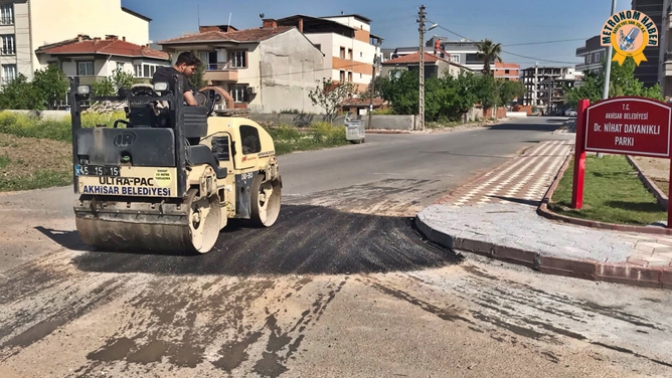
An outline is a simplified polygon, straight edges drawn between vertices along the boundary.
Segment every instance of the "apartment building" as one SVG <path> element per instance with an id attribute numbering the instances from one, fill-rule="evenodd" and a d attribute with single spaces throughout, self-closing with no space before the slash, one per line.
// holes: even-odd
<path id="1" fill-rule="evenodd" d="M 500 79 L 507 81 L 519 81 L 520 73 L 520 65 L 515 63 L 495 62 L 494 66 L 491 67 L 493 74 L 495 78 Z"/>
<path id="2" fill-rule="evenodd" d="M 599 35 L 586 40 L 584 46 L 576 49 L 576 57 L 584 59 L 584 62 L 575 66 L 577 71 L 586 72 L 593 72 L 598 73 L 603 70 L 602 59 L 607 60 L 608 50 L 608 46 L 601 46 L 601 39 Z"/>
<path id="3" fill-rule="evenodd" d="M 380 55 L 380 47 L 384 39 L 371 33 L 371 20 L 363 16 L 355 14 L 324 17 L 313 17 L 302 15 L 296 15 L 275 20 L 269 19 L 264 22 L 270 26 L 294 26 L 310 40 L 325 55 L 323 64 L 325 77 L 330 77 L 335 82 L 352 82 L 358 92 L 366 92 L 372 80 L 374 58 Z"/>
<path id="4" fill-rule="evenodd" d="M 131 44 L 144 45 L 149 42 L 149 25 L 150 19 L 121 6 L 121 0 L 0 0 L 0 64 L 2 68 L 0 74 L 3 81 L 11 80 L 20 73 L 31 79 L 35 70 L 45 68 L 45 64 L 40 60 L 35 52 L 42 46 L 56 43 L 67 40 L 79 35 L 103 36 L 107 35 L 124 36 Z"/>
<path id="5" fill-rule="evenodd" d="M 525 106 L 529 105 L 539 107 L 546 114 L 559 109 L 564 101 L 563 83 L 566 83 L 570 87 L 582 79 L 583 74 L 572 67 L 552 66 L 541 66 L 536 65 L 522 70 L 521 79 L 526 88 L 526 92 L 522 100 L 522 105 Z"/>
<path id="6" fill-rule="evenodd" d="M 324 63 L 325 56 L 296 26 L 281 26 L 267 20 L 261 28 L 239 30 L 229 25 L 201 26 L 199 32 L 157 42 L 164 51 L 172 54 L 174 61 L 182 51 L 196 51 L 207 67 L 203 78 L 212 85 L 219 86 L 228 91 L 235 100 L 235 106 L 265 113 L 293 109 L 309 112 L 320 112 L 321 108 L 314 106 L 308 95 L 325 76 Z"/>
<path id="7" fill-rule="evenodd" d="M 665 67 L 666 65 L 667 51 L 671 49 L 666 44 L 662 50 L 660 46 L 647 46 L 644 53 L 648 60 L 642 62 L 635 69 L 634 76 L 646 86 L 652 86 L 659 82 L 664 86 L 666 79 Z M 670 23 L 669 22 L 669 13 L 668 9 L 670 2 L 669 0 L 632 0 L 631 5 L 631 9 L 640 11 L 648 16 L 654 22 L 658 29 L 661 45 L 664 43 L 664 39 L 671 40 L 663 36 L 669 36 Z"/>
<path id="8" fill-rule="evenodd" d="M 117 69 L 134 74 L 136 78 L 144 79 L 149 82 L 158 67 L 171 65 L 170 57 L 166 52 L 150 49 L 148 45 L 139 45 L 128 42 L 125 37 L 108 35 L 103 38 L 80 35 L 75 38 L 38 48 L 36 53 L 41 65 L 56 64 L 68 76 L 80 76 L 80 84 L 90 84 L 103 78 L 112 76 Z"/>

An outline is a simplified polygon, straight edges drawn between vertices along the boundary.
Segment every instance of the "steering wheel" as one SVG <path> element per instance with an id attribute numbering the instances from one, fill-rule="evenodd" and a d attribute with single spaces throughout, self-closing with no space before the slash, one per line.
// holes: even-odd
<path id="1" fill-rule="evenodd" d="M 207 98 L 207 104 L 209 107 L 208 116 L 210 116 L 214 111 L 214 109 L 216 105 L 221 99 L 221 95 L 216 91 L 212 89 L 207 89 L 200 92 L 205 94 Z"/>

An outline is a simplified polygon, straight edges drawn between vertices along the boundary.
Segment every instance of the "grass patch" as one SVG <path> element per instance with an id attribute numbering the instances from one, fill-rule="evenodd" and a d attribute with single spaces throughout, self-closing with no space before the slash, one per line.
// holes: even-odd
<path id="1" fill-rule="evenodd" d="M 36 138 L 67 142 L 72 142 L 72 133 L 71 118 L 69 115 L 60 120 L 44 119 L 40 119 L 36 117 L 20 114 L 13 113 L 8 111 L 2 111 L 0 114 L 0 133 L 8 134 L 20 137 Z M 102 114 L 82 114 L 82 127 L 93 127 L 100 124 L 104 124 L 111 127 L 116 120 L 126 118 L 125 114 L 122 110 L 117 112 Z"/>
<path id="2" fill-rule="evenodd" d="M 299 151 L 309 151 L 345 145 L 350 143 L 346 138 L 345 127 L 322 122 L 304 131 L 299 131 L 297 127 L 283 125 L 279 127 L 267 128 L 267 130 L 274 140 L 276 152 L 277 155 L 283 155 Z"/>
<path id="3" fill-rule="evenodd" d="M 0 133 L 0 192 L 39 189 L 72 184 L 72 165 L 71 160 L 72 148 L 70 143 L 32 138 L 24 138 Z"/>
<path id="4" fill-rule="evenodd" d="M 619 224 L 640 225 L 648 225 L 658 221 L 667 220 L 667 214 L 657 203 L 653 195 L 649 193 L 638 177 L 636 171 L 629 164 L 624 156 L 605 155 L 602 159 L 592 156 L 587 157 L 584 184 L 584 204 L 581 210 L 571 209 L 572 186 L 573 180 L 573 159 L 553 195 L 549 208 L 556 213 L 572 217 Z"/>

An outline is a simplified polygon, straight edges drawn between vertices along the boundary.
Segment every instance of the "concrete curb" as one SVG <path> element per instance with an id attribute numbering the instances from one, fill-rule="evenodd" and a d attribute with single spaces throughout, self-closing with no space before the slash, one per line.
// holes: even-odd
<path id="1" fill-rule="evenodd" d="M 648 177 L 644 173 L 641 167 L 637 163 L 636 161 L 629 156 L 625 156 L 630 164 L 638 173 L 639 178 L 650 193 L 657 199 L 658 203 L 663 209 L 667 210 L 668 206 L 668 199 L 667 195 L 663 193 L 661 189 Z"/>
<path id="2" fill-rule="evenodd" d="M 539 253 L 495 244 L 478 240 L 459 238 L 433 229 L 418 216 L 415 220 L 416 227 L 425 238 L 431 242 L 440 245 L 453 251 L 460 250 L 488 257 L 509 263 L 524 266 L 542 273 L 596 281 L 617 283 L 643 287 L 672 289 L 672 267 L 644 267 L 626 263 L 618 264 L 603 263 L 586 260 L 575 260 L 549 256 L 544 256 Z"/>
<path id="3" fill-rule="evenodd" d="M 552 198 L 552 196 L 570 163 L 572 155 L 569 155 L 556 176 L 552 184 L 549 188 L 537 209 L 537 214 L 548 219 L 581 226 L 607 230 L 626 232 L 632 232 L 657 235 L 672 235 L 672 229 L 662 227 L 646 226 L 623 225 L 575 218 L 558 214 L 548 209 L 548 205 Z"/>

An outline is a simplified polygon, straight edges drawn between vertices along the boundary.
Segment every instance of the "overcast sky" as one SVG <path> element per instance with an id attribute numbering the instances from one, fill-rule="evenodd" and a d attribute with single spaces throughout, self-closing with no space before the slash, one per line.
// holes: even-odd
<path id="1" fill-rule="evenodd" d="M 356 13 L 372 19 L 372 32 L 384 38 L 383 48 L 418 46 L 418 25 L 416 21 L 419 5 L 425 4 L 427 19 L 457 34 L 476 40 L 488 38 L 504 45 L 504 51 L 526 56 L 531 58 L 523 58 L 503 53 L 504 61 L 519 63 L 522 68 L 533 66 L 537 58 L 540 65 L 561 65 L 572 66 L 580 61 L 575 55 L 576 49 L 584 44 L 580 41 L 599 34 L 602 25 L 610 15 L 611 0 L 473 0 L 469 1 L 429 0 L 417 4 L 402 0 L 371 1 L 347 0 L 325 2 L 300 0 L 259 0 L 237 1 L 209 0 L 121 0 L 124 6 L 153 19 L 150 25 L 150 38 L 155 42 L 198 30 L 199 16 L 201 25 L 227 24 L 231 16 L 231 24 L 240 29 L 261 26 L 260 13 L 267 18 L 280 18 L 296 14 L 320 17 L 346 13 Z M 435 34 L 453 40 L 460 40 L 458 36 L 439 27 L 427 33 L 428 38 Z M 632 2 L 621 0 L 617 2 L 617 10 L 630 9 Z M 564 42 L 518 46 L 508 45 L 555 41 L 575 40 Z"/>

